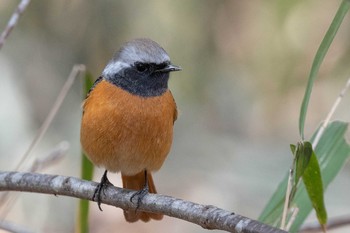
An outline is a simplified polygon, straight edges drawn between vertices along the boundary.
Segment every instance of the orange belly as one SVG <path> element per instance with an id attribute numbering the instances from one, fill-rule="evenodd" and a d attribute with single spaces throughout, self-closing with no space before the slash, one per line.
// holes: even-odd
<path id="1" fill-rule="evenodd" d="M 95 87 L 86 100 L 83 107 L 83 114 L 81 128 L 81 143 L 84 150 L 89 158 L 95 165 L 104 167 L 108 170 L 114 172 L 120 171 L 126 175 L 134 175 L 144 170 L 152 171 L 157 170 L 161 167 L 171 147 L 173 135 L 173 124 L 176 119 L 177 115 L 176 105 L 170 91 L 166 91 L 163 95 L 154 97 L 142 97 L 131 94 L 104 80 Z"/>

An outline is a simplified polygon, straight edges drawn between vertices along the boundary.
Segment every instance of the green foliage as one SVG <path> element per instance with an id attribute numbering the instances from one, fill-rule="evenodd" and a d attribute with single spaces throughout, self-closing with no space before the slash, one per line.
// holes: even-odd
<path id="1" fill-rule="evenodd" d="M 326 54 L 339 28 L 344 18 L 350 7 L 350 0 L 343 0 L 326 34 L 323 39 L 315 56 L 311 69 L 308 80 L 307 86 L 305 92 L 304 98 L 301 107 L 299 121 L 299 133 L 303 141 L 304 139 L 304 128 L 307 110 L 314 82 L 319 70 L 320 66 L 323 61 Z"/>
<path id="2" fill-rule="evenodd" d="M 308 165 L 313 151 L 312 152 L 312 147 L 311 143 L 306 141 L 307 142 L 299 142 L 296 149 L 295 154 L 295 177 L 294 179 L 296 184 L 299 180 L 303 175 Z"/>
<path id="3" fill-rule="evenodd" d="M 303 177 L 303 181 L 307 192 L 310 199 L 312 203 L 313 208 L 315 209 L 318 220 L 320 224 L 325 225 L 327 222 L 327 214 L 324 202 L 324 193 L 322 180 L 321 173 L 318 161 L 314 152 L 312 150 L 311 152 L 311 157 L 309 161 L 309 164 L 305 170 L 305 171 L 302 177 Z"/>
<path id="4" fill-rule="evenodd" d="M 294 162 L 293 168 L 295 175 L 293 180 L 293 184 L 289 200 L 289 203 L 291 203 L 297 190 L 297 187 L 301 178 L 302 178 L 308 195 L 316 212 L 317 217 L 321 225 L 325 225 L 327 222 L 327 213 L 324 202 L 324 195 L 323 184 L 319 164 L 316 156 L 312 148 L 312 144 L 306 141 L 304 142 L 298 142 L 297 146 L 291 145 L 291 150 L 295 157 Z"/>
<path id="5" fill-rule="evenodd" d="M 82 200 L 82 198 L 79 202 L 79 210 L 77 224 L 76 233 L 88 233 L 89 231 L 89 224 L 88 220 L 89 212 L 89 201 L 87 200 Z M 84 153 L 82 151 L 81 160 L 81 178 L 85 180 L 92 180 L 94 168 L 92 163 L 88 160 Z M 84 94 L 83 98 L 84 100 L 86 96 L 93 84 L 93 78 L 91 74 L 87 72 L 86 73 L 86 74 L 83 81 Z"/>
<path id="6" fill-rule="evenodd" d="M 339 122 L 334 122 L 328 125 L 316 146 L 313 152 L 312 143 L 304 141 L 304 131 L 306 115 L 314 82 L 320 67 L 331 44 L 344 18 L 350 7 L 350 0 L 343 0 L 327 32 L 322 41 L 313 61 L 300 111 L 299 124 L 299 133 L 301 138 L 301 142 L 297 146 L 293 145 L 290 146 L 291 150 L 294 155 L 294 161 L 293 165 L 294 177 L 289 202 L 289 207 L 297 207 L 299 211 L 291 227 L 290 232 L 296 232 L 314 207 L 318 219 L 323 228 L 327 221 L 327 214 L 324 202 L 324 190 L 335 177 L 350 154 L 350 146 L 345 142 L 344 135 L 349 123 Z M 288 182 L 288 174 L 287 174 L 268 203 L 260 216 L 259 220 L 275 226 L 279 226 L 281 221 L 284 205 L 283 205 Z M 303 179 L 303 183 L 299 182 L 301 176 Z M 317 130 L 313 136 L 313 140 L 317 134 Z"/>
<path id="7" fill-rule="evenodd" d="M 300 180 L 303 176 L 304 172 L 309 164 L 310 158 L 312 154 L 312 146 L 310 142 L 300 142 L 296 145 L 298 146 L 292 145 L 291 144 L 291 149 L 294 156 L 293 171 L 295 175 L 293 179 L 293 183 L 291 191 L 290 198 L 288 199 L 292 200 L 294 196 L 297 189 L 297 186 Z"/>
<path id="8" fill-rule="evenodd" d="M 350 145 L 345 140 L 344 136 L 348 127 L 348 123 L 336 121 L 328 125 L 315 149 L 315 153 L 316 157 L 320 163 L 323 184 L 325 189 L 327 188 L 330 183 L 338 173 L 346 160 L 350 155 Z M 279 226 L 281 219 L 288 178 L 288 173 L 282 181 L 261 214 L 259 220 L 270 225 Z M 312 209 L 312 204 L 308 195 L 304 184 L 300 182 L 294 198 L 290 206 L 297 206 L 299 210 L 298 214 L 289 232 L 296 232 L 304 221 Z M 313 141 L 317 131 L 316 131 L 312 137 L 311 142 Z M 312 160 L 311 156 L 310 162 Z M 304 173 L 308 170 L 306 169 Z"/>

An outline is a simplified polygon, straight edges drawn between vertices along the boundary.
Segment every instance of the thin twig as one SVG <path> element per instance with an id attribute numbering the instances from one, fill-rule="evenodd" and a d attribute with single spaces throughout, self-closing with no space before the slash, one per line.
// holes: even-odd
<path id="1" fill-rule="evenodd" d="M 35 172 L 40 171 L 57 163 L 60 161 L 61 161 L 68 151 L 69 147 L 69 143 L 66 141 L 62 141 L 45 156 L 41 159 L 36 159 L 29 170 L 31 172 Z"/>
<path id="2" fill-rule="evenodd" d="M 22 157 L 20 161 L 17 165 L 15 169 L 15 170 L 19 170 L 20 168 L 31 152 L 35 147 L 41 140 L 49 127 L 51 123 L 58 111 L 61 105 L 67 94 L 74 82 L 75 78 L 85 71 L 85 66 L 83 65 L 75 65 L 72 70 L 69 76 L 61 90 L 52 108 L 49 113 L 44 122 L 41 126 L 37 134 L 33 140 L 29 147 Z"/>
<path id="3" fill-rule="evenodd" d="M 53 165 L 60 161 L 64 156 L 67 152 L 69 148 L 69 143 L 65 141 L 64 141 L 60 143 L 47 154 L 44 158 L 40 159 L 36 159 L 32 165 L 29 169 L 30 172 L 35 172 L 40 171 Z M 16 195 L 12 194 L 11 196 L 9 192 L 4 192 L 0 197 L 0 222 L 4 220 L 12 207 L 15 203 L 17 199 L 19 194 Z"/>
<path id="4" fill-rule="evenodd" d="M 295 220 L 297 215 L 299 211 L 299 208 L 298 207 L 294 207 L 292 210 L 292 213 L 288 223 L 285 228 L 285 230 L 289 232 L 290 229 Z"/>
<path id="5" fill-rule="evenodd" d="M 142 211 L 164 214 L 169 216 L 174 217 L 197 224 L 206 229 L 218 229 L 236 233 L 287 233 L 284 231 L 237 214 L 209 205 L 202 205 L 172 197 L 156 194 L 147 194 L 142 200 L 138 209 Z M 92 200 L 94 192 L 99 183 L 86 181 L 71 177 L 33 173 L 9 172 L 0 172 L 0 191 L 18 191 L 42 193 L 58 195 L 69 196 L 88 200 Z M 137 203 L 130 202 L 131 196 L 136 192 L 112 186 L 108 186 L 101 194 L 101 202 L 110 205 L 127 210 L 136 210 Z"/>
<path id="6" fill-rule="evenodd" d="M 285 223 L 287 218 L 287 214 L 289 209 L 289 203 L 291 191 L 293 175 L 293 169 L 290 169 L 289 172 L 287 187 L 285 198 L 284 206 L 282 215 L 281 224 L 281 229 L 286 229 L 285 227 Z"/>
<path id="7" fill-rule="evenodd" d="M 327 223 L 327 230 L 331 230 L 349 225 L 350 225 L 350 216 L 348 215 L 349 216 L 345 216 L 330 218 Z M 300 229 L 300 233 L 301 233 L 322 232 L 322 228 L 319 223 L 320 222 L 317 222 L 313 223 L 306 224 Z"/>
<path id="8" fill-rule="evenodd" d="M 6 40 L 16 25 L 21 15 L 25 10 L 30 2 L 30 0 L 22 0 L 17 7 L 13 13 L 6 27 L 0 36 L 0 51 L 3 46 Z"/>
<path id="9" fill-rule="evenodd" d="M 345 86 L 340 93 L 332 107 L 325 120 L 322 124 L 313 142 L 313 147 L 314 149 L 317 145 L 328 124 L 330 120 L 337 108 L 344 96 L 346 92 L 350 86 L 350 79 L 349 77 Z"/>

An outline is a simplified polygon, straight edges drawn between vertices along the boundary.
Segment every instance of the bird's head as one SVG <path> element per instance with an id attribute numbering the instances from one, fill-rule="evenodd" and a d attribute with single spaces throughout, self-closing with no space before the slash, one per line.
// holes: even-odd
<path id="1" fill-rule="evenodd" d="M 105 68 L 102 74 L 103 78 L 117 86 L 133 94 L 145 97 L 158 96 L 164 93 L 168 88 L 169 73 L 173 71 L 178 71 L 182 69 L 175 65 L 171 64 L 169 56 L 161 46 L 155 42 L 149 39 L 136 39 L 126 43 L 114 56 Z"/>

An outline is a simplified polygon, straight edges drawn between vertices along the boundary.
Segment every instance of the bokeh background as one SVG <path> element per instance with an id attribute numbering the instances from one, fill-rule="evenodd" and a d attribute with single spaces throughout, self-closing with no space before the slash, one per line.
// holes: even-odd
<path id="1" fill-rule="evenodd" d="M 113 54 L 124 42 L 136 37 L 150 37 L 166 48 L 174 64 L 182 66 L 183 71 L 171 74 L 170 87 L 177 102 L 180 114 L 175 126 L 175 135 L 172 150 L 162 168 L 154 177 L 159 192 L 165 194 L 204 204 L 212 204 L 252 218 L 257 218 L 280 181 L 290 167 L 292 159 L 288 144 L 298 142 L 298 121 L 299 111 L 313 57 L 341 1 L 312 0 L 277 1 L 197 0 L 189 1 L 153 0 L 85 1 L 81 0 L 41 1 L 33 0 L 0 52 L 0 170 L 13 170 L 31 142 L 52 106 L 73 65 L 85 64 L 90 72 L 97 78 Z M 306 123 L 306 138 L 310 137 L 319 124 L 325 117 L 350 74 L 350 18 L 347 16 L 325 59 L 314 87 Z M 2 216 L 6 215 L 6 220 L 19 224 L 34 232 L 74 232 L 78 200 L 66 197 L 24 193 L 20 194 L 10 193 L 19 197 L 9 212 L 0 210 Z M 33 152 L 27 166 L 36 158 L 43 157 L 62 140 L 70 143 L 70 150 L 63 160 L 43 171 L 47 173 L 74 176 L 80 176 L 80 150 L 79 137 L 82 95 L 82 81 L 77 79 L 44 138 Z M 95 204 L 91 205 L 91 232 L 204 232 L 199 226 L 166 216 L 163 221 L 129 224 L 124 221 L 122 210 L 104 205 L 101 213 Z M 350 213 L 350 167 L 348 163 L 326 192 L 326 202 L 330 218 Z M 0 32 L 4 29 L 12 13 L 19 1 L 1 0 L 0 5 Z M 334 118 L 349 121 L 350 117 L 350 97 L 346 95 Z M 118 174 L 110 175 L 110 180 L 117 186 L 122 185 Z M 103 170 L 96 168 L 94 180 L 99 180 Z M 313 213 L 308 221 L 315 221 Z M 347 232 L 342 229 L 332 232 Z"/>

